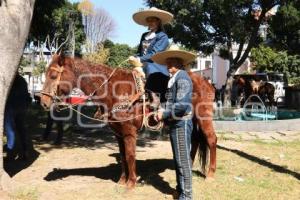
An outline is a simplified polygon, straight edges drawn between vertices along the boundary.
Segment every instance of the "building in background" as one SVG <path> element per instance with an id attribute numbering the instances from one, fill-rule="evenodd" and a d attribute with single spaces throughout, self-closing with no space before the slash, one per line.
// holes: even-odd
<path id="1" fill-rule="evenodd" d="M 42 89 L 45 80 L 45 76 L 44 73 L 40 73 L 41 69 L 38 69 L 38 67 L 44 67 L 45 70 L 51 61 L 52 55 L 51 56 L 51 51 L 44 45 L 43 44 L 38 47 L 34 46 L 32 43 L 24 49 L 23 56 L 23 60 L 26 60 L 25 65 L 26 66 L 22 66 L 22 72 L 23 76 L 27 82 L 28 84 L 29 93 L 34 97 L 35 94 L 40 92 Z M 52 49 L 52 53 L 56 51 Z"/>
<path id="2" fill-rule="evenodd" d="M 195 65 L 191 68 L 191 71 L 198 73 L 204 77 L 205 78 L 211 81 L 217 89 L 221 89 L 224 84 L 225 84 L 227 77 L 227 73 L 229 69 L 229 60 L 225 60 L 219 56 L 219 51 L 215 50 L 211 55 L 207 56 L 202 54 L 203 53 L 198 53 L 197 61 Z M 236 72 L 236 74 L 255 73 L 249 59 L 246 59 L 246 61 L 240 67 Z M 236 56 L 238 49 L 238 45 L 234 45 L 233 48 L 233 53 L 234 57 Z"/>

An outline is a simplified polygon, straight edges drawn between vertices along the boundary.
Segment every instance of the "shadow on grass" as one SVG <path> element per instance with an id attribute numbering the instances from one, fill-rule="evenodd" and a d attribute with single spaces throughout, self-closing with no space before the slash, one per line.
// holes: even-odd
<path id="1" fill-rule="evenodd" d="M 91 150 L 104 148 L 107 149 L 115 149 L 119 146 L 116 139 L 111 129 L 107 126 L 100 128 L 84 128 L 77 125 L 77 116 L 73 116 L 71 120 L 64 122 L 64 133 L 63 140 L 61 145 L 54 145 L 48 144 L 55 140 L 57 134 L 55 127 L 50 135 L 49 140 L 46 141 L 42 139 L 43 134 L 45 130 L 47 118 L 47 113 L 42 109 L 40 105 L 32 104 L 29 109 L 27 114 L 26 123 L 26 131 L 29 135 L 31 141 L 27 143 L 32 143 L 37 152 L 35 150 L 25 162 L 20 160 L 5 162 L 5 169 L 11 177 L 32 165 L 38 157 L 39 153 L 37 151 L 42 151 L 46 153 L 53 150 L 64 148 L 68 148 L 70 149 L 78 147 L 86 148 Z M 150 147 L 154 146 L 153 140 L 160 134 L 155 134 L 147 135 L 146 138 L 144 134 L 139 135 L 137 142 L 137 146 L 142 147 Z M 90 121 L 84 121 L 87 123 L 91 123 Z"/>
<path id="2" fill-rule="evenodd" d="M 138 185 L 140 185 L 139 183 L 144 183 L 152 186 L 161 192 L 165 194 L 173 194 L 175 190 L 170 187 L 169 183 L 164 180 L 162 176 L 158 175 L 168 169 L 174 170 L 173 160 L 169 159 L 149 159 L 147 160 L 137 160 L 136 165 L 137 163 L 137 173 L 141 178 L 138 180 Z M 53 181 L 64 178 L 70 176 L 92 176 L 97 178 L 106 180 L 110 180 L 117 183 L 119 177 L 121 173 L 121 166 L 119 162 L 118 163 L 114 163 L 103 167 L 93 168 L 86 168 L 64 169 L 55 169 L 46 176 L 43 180 L 49 181 Z M 117 157 L 115 158 L 119 161 L 118 154 L 111 154 L 110 156 Z"/>
<path id="3" fill-rule="evenodd" d="M 288 174 L 294 177 L 299 180 L 300 180 L 300 174 L 296 172 L 290 170 L 282 166 L 274 164 L 268 161 L 262 159 L 250 154 L 244 152 L 239 150 L 233 149 L 228 148 L 223 146 L 217 145 L 217 148 L 223 150 L 234 153 L 244 158 L 254 162 L 261 165 L 262 166 L 267 167 L 275 171 L 275 172 Z"/>
<path id="4" fill-rule="evenodd" d="M 204 179 L 207 177 L 205 176 L 207 175 L 203 174 L 204 173 L 197 170 L 192 170 L 193 175 L 198 176 L 196 177 L 200 177 Z"/>
<path id="5" fill-rule="evenodd" d="M 69 120 L 63 122 L 63 139 L 61 143 L 62 145 L 50 145 L 45 146 L 45 144 L 53 143 L 56 139 L 57 135 L 57 131 L 55 125 L 49 136 L 48 140 L 43 140 L 42 136 L 45 130 L 47 118 L 47 113 L 38 105 L 32 105 L 29 113 L 28 122 L 28 128 L 27 128 L 30 132 L 33 142 L 38 150 L 49 151 L 53 149 L 60 148 L 67 148 L 82 147 L 90 149 L 108 148 L 111 149 L 118 146 L 116 138 L 114 133 L 108 126 L 104 126 L 100 128 L 88 128 L 80 127 L 77 123 L 77 115 L 75 115 Z M 161 139 L 158 133 L 150 133 L 152 134 L 144 133 L 137 133 L 139 134 L 137 142 L 137 146 L 142 147 L 153 147 L 153 140 L 157 139 Z M 83 118 L 84 123 L 89 126 L 94 124 L 99 126 L 98 122 L 93 121 L 89 120 Z M 88 110 L 88 115 L 93 116 L 92 110 Z"/>

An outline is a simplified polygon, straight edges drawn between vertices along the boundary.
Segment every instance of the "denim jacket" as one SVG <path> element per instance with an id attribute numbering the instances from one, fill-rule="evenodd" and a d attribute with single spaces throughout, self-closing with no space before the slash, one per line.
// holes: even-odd
<path id="1" fill-rule="evenodd" d="M 187 72 L 183 70 L 179 70 L 169 81 L 168 89 L 167 94 L 167 100 L 166 104 L 165 109 L 163 112 L 163 119 L 166 120 L 172 120 L 170 119 L 179 120 L 184 116 L 191 113 L 192 111 L 192 93 L 193 87 L 192 82 Z"/>
<path id="2" fill-rule="evenodd" d="M 138 49 L 137 55 L 140 59 L 140 60 L 144 65 L 143 69 L 147 77 L 151 74 L 154 73 L 158 72 L 162 73 L 167 76 L 169 76 L 169 73 L 166 66 L 155 63 L 151 60 L 151 57 L 155 54 L 159 52 L 165 51 L 169 45 L 169 42 L 168 37 L 164 32 L 160 31 L 161 32 L 156 32 L 156 33 L 155 37 L 149 40 L 149 47 L 145 50 L 143 47 L 143 43 L 146 39 L 145 40 L 146 35 L 150 32 L 147 32 L 142 35 L 140 43 Z"/>

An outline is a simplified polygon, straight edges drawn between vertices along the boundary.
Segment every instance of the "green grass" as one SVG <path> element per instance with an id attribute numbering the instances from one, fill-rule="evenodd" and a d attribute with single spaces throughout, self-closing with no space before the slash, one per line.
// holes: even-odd
<path id="1" fill-rule="evenodd" d="M 244 141 L 239 134 L 233 138 L 231 133 L 222 132 L 218 134 L 218 144 L 226 149 L 217 148 L 217 168 L 215 181 L 211 182 L 207 182 L 196 172 L 193 173 L 193 186 L 194 200 L 211 200 L 270 200 L 287 200 L 300 199 L 300 140 L 290 142 L 274 141 L 272 142 L 256 139 L 248 141 Z M 114 182 L 111 182 L 104 184 L 106 188 L 96 186 L 92 184 L 101 184 L 103 180 L 97 178 L 95 182 L 86 183 L 91 185 L 82 191 L 75 191 L 80 195 L 84 195 L 75 198 L 80 199 L 84 196 L 93 199 L 130 199 L 134 200 L 145 199 L 164 199 L 164 195 L 147 182 L 153 177 L 145 177 L 145 185 L 137 187 L 133 193 L 127 198 L 127 193 L 125 189 L 117 186 Z M 42 133 L 44 126 L 44 122 L 47 116 L 38 106 L 33 106 L 29 112 L 30 116 L 28 126 L 33 134 Z M 37 200 L 40 196 L 45 188 L 28 186 L 28 187 L 19 189 L 12 194 L 12 199 L 19 200 Z M 175 172 L 169 169 L 159 174 L 170 186 L 175 187 Z M 165 156 L 164 158 L 172 159 L 172 152 L 168 152 L 164 149 L 158 149 L 155 155 L 151 155 L 151 152 L 147 152 L 147 157 L 158 157 L 162 155 L 156 155 L 158 151 Z M 77 193 L 71 194 L 66 192 L 62 186 L 58 191 L 52 191 L 62 194 L 61 198 L 68 199 L 72 199 Z M 84 148 L 71 149 L 79 155 L 83 157 L 91 153 Z M 53 156 L 52 152 L 46 152 L 41 151 L 42 155 L 40 158 L 45 159 L 58 159 L 59 157 Z M 52 189 L 56 182 L 47 183 L 48 186 L 47 191 Z M 199 170 L 199 164 L 195 162 L 194 170 Z M 108 151 L 104 147 L 105 151 L 99 157 L 103 158 Z M 243 181 L 238 181 L 235 177 L 242 178 Z M 82 167 L 87 167 L 89 163 L 85 163 Z M 70 163 L 66 168 L 72 168 Z M 101 166 L 105 166 L 102 159 Z M 87 192 L 91 195 L 82 194 Z M 144 159 L 144 157 L 140 157 L 137 159 Z M 165 145 L 169 145 L 168 140 Z M 57 151 L 54 147 L 52 151 Z M 66 136 L 72 132 L 66 133 Z M 153 149 L 157 148 L 153 145 Z"/>
<path id="2" fill-rule="evenodd" d="M 229 200 L 233 199 L 252 200 L 258 200 L 262 199 L 266 200 L 271 199 L 299 199 L 300 195 L 300 158 L 299 154 L 300 150 L 300 141 L 273 143 L 267 143 L 256 140 L 252 142 L 220 140 L 220 137 L 219 140 L 221 145 L 233 150 L 238 149 L 240 154 L 220 149 L 219 148 L 217 153 L 218 157 L 216 180 L 210 184 L 198 177 L 194 177 L 194 191 L 196 199 L 222 199 Z M 241 182 L 235 179 L 235 177 L 239 177 L 244 180 Z M 283 154 L 285 158 L 280 158 L 279 154 Z M 251 155 L 251 159 L 244 156 L 245 155 Z M 270 159 L 264 161 L 264 157 L 269 157 Z"/>

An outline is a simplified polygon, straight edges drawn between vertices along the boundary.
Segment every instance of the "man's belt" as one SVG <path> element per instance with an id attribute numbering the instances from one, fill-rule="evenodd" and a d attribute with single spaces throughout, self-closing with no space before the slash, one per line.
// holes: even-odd
<path id="1" fill-rule="evenodd" d="M 188 113 L 187 113 L 181 117 L 176 117 L 176 119 L 172 118 L 167 121 L 174 121 L 187 120 L 192 119 L 193 115 L 192 111 Z"/>

